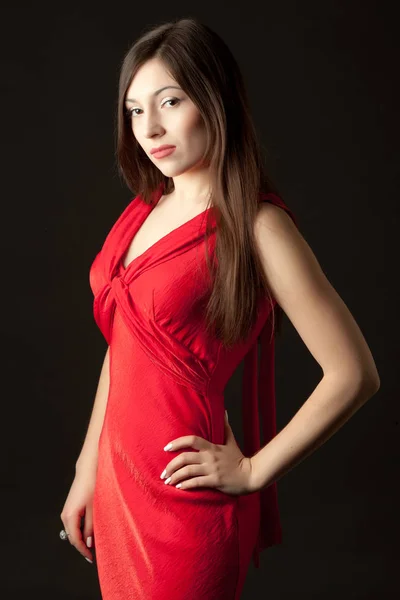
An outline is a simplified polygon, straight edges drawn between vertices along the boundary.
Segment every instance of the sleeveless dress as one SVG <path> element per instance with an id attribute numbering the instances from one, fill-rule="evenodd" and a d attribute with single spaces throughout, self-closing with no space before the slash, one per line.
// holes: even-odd
<path id="1" fill-rule="evenodd" d="M 126 207 L 111 229 L 90 268 L 89 279 L 94 298 L 93 307 L 94 318 L 110 349 L 110 384 L 107 406 L 98 446 L 98 464 L 93 506 L 93 524 L 97 569 L 103 600 L 239 600 L 251 558 L 258 569 L 260 551 L 282 541 L 276 483 L 258 492 L 235 496 L 207 487 L 184 490 L 165 484 L 160 475 L 169 461 L 184 450 L 164 452 L 163 447 L 174 438 L 190 434 L 200 436 L 216 444 L 224 444 L 224 388 L 240 362 L 244 359 L 242 416 L 244 444 L 241 450 L 245 456 L 251 456 L 261 447 L 258 408 L 259 398 L 265 444 L 276 434 L 274 382 L 274 339 L 270 340 L 270 307 L 266 299 L 260 309 L 258 322 L 248 340 L 227 351 L 218 340 L 205 332 L 204 311 L 210 289 L 205 259 L 205 222 L 209 216 L 213 231 L 207 241 L 210 255 L 215 247 L 216 220 L 212 206 L 161 238 L 124 268 L 122 260 L 133 238 L 164 192 L 163 183 L 154 193 L 154 203 L 148 206 L 138 194 Z M 260 194 L 261 201 L 269 201 L 285 209 L 297 225 L 294 216 L 277 194 Z M 260 376 L 257 372 L 259 339 L 261 343 Z"/>

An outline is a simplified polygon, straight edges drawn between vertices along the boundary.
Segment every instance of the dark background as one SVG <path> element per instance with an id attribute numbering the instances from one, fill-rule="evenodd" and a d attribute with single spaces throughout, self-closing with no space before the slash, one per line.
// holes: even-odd
<path id="1" fill-rule="evenodd" d="M 324 271 L 355 317 L 372 351 L 381 379 L 381 389 L 337 434 L 278 483 L 284 543 L 262 553 L 259 571 L 250 563 L 243 599 L 386 599 L 398 597 L 399 535 L 398 505 L 399 454 L 398 317 L 397 313 L 399 164 L 398 23 L 391 4 L 373 1 L 326 1 L 219 4 L 207 2 L 76 4 L 15 3 L 2 11 L 3 169 L 2 236 L 3 291 L 2 508 L 3 557 L 0 594 L 3 599 L 95 600 L 100 598 L 96 569 L 58 535 L 63 523 L 59 516 L 74 475 L 75 463 L 85 437 L 106 344 L 93 319 L 88 271 L 111 226 L 133 196 L 118 177 L 114 157 L 114 118 L 119 68 L 124 55 L 144 27 L 177 17 L 195 16 L 223 36 L 241 66 L 247 84 L 258 134 L 269 155 L 269 170 Z M 276 386 L 279 430 L 286 425 L 320 380 L 320 369 L 285 315 L 282 335 L 276 341 Z M 240 407 L 240 366 L 225 391 L 233 433 L 241 440 Z"/>

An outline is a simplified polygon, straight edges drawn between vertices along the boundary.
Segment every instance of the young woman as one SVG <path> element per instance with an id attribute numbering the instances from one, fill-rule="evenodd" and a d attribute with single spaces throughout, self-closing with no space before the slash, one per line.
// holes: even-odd
<path id="1" fill-rule="evenodd" d="M 88 432 L 76 466 L 76 476 L 60 516 L 65 528 L 60 534 L 92 562 L 94 548 L 102 595 L 105 600 L 238 600 L 252 555 L 257 566 L 260 550 L 282 541 L 275 482 L 323 443 L 379 388 L 379 376 L 367 343 L 343 301 L 329 283 L 308 244 L 301 235 L 295 217 L 266 176 L 242 78 L 234 58 L 220 37 L 195 19 L 182 19 L 147 30 L 126 54 L 121 69 L 119 85 L 117 159 L 123 179 L 135 195 L 111 229 L 90 269 L 90 282 L 94 297 L 94 317 L 108 344 Z M 275 423 L 274 370 L 274 338 L 283 310 L 324 372 L 320 383 L 292 420 L 277 435 Z M 224 386 L 244 358 L 243 449 L 236 444 L 224 407 Z M 260 447 L 257 391 L 260 399 L 265 446 Z M 257 340 L 262 344 L 259 383 L 257 379 Z"/>

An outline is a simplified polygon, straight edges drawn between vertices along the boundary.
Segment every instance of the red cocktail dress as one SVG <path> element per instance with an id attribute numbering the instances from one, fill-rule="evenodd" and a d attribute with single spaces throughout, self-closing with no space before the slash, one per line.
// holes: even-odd
<path id="1" fill-rule="evenodd" d="M 100 587 L 103 600 L 239 600 L 251 557 L 258 568 L 260 550 L 282 542 L 276 484 L 253 494 L 236 496 L 210 488 L 183 490 L 165 484 L 160 475 L 169 461 L 180 452 L 164 452 L 163 447 L 174 438 L 190 434 L 198 435 L 216 444 L 224 444 L 224 388 L 240 362 L 244 359 L 242 412 L 245 456 L 252 456 L 260 447 L 258 398 L 266 444 L 276 433 L 274 382 L 274 341 L 270 342 L 270 308 L 266 299 L 261 307 L 258 321 L 248 341 L 226 351 L 218 340 L 205 332 L 204 311 L 210 289 L 205 260 L 205 223 L 208 212 L 215 232 L 215 218 L 212 206 L 163 237 L 124 268 L 122 260 L 134 236 L 154 206 L 146 204 L 138 194 L 128 205 L 112 227 L 90 268 L 90 283 L 94 296 L 94 318 L 110 348 L 110 386 L 106 412 L 99 442 L 98 468 L 93 508 L 94 543 Z M 261 201 L 269 201 L 285 209 L 297 224 L 292 213 L 277 195 L 270 193 L 260 195 Z M 257 372 L 258 339 L 261 343 L 260 376 Z M 210 255 L 214 249 L 215 233 L 208 238 Z M 162 184 L 155 194 L 155 203 L 161 198 L 164 189 Z"/>

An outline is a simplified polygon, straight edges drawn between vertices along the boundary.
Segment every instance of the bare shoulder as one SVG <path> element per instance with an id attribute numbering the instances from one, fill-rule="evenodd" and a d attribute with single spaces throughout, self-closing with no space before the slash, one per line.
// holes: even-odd
<path id="1" fill-rule="evenodd" d="M 293 286 L 285 287 L 285 274 L 290 270 L 291 282 L 294 275 L 298 277 L 304 274 L 305 268 L 310 276 L 310 269 L 316 276 L 321 278 L 322 272 L 317 260 L 310 247 L 288 213 L 282 208 L 270 202 L 262 202 L 255 220 L 254 231 L 257 245 L 269 283 L 278 302 L 284 301 L 284 294 L 294 292 Z M 320 283 L 324 282 L 320 278 Z"/>
<path id="2" fill-rule="evenodd" d="M 297 317 L 293 312 L 299 305 L 300 298 L 309 299 L 310 296 L 328 289 L 330 285 L 317 259 L 306 240 L 296 226 L 292 219 L 283 208 L 268 202 L 263 202 L 256 217 L 254 230 L 256 242 L 266 277 L 272 293 L 278 303 L 289 316 Z"/>
<path id="3" fill-rule="evenodd" d="M 298 230 L 292 219 L 286 211 L 281 207 L 270 202 L 261 202 L 255 222 L 255 227 L 256 231 L 260 232 L 260 229 L 269 230 L 275 230 L 287 227 L 292 228 L 298 231 Z"/>
<path id="4" fill-rule="evenodd" d="M 313 251 L 285 209 L 265 201 L 261 206 L 256 218 L 254 230 L 256 243 L 270 290 L 276 300 L 288 317 L 304 342 L 325 373 L 330 372 L 345 374 L 357 379 L 363 378 L 376 383 L 378 378 L 374 361 L 362 333 L 346 305 L 326 276 Z"/>

